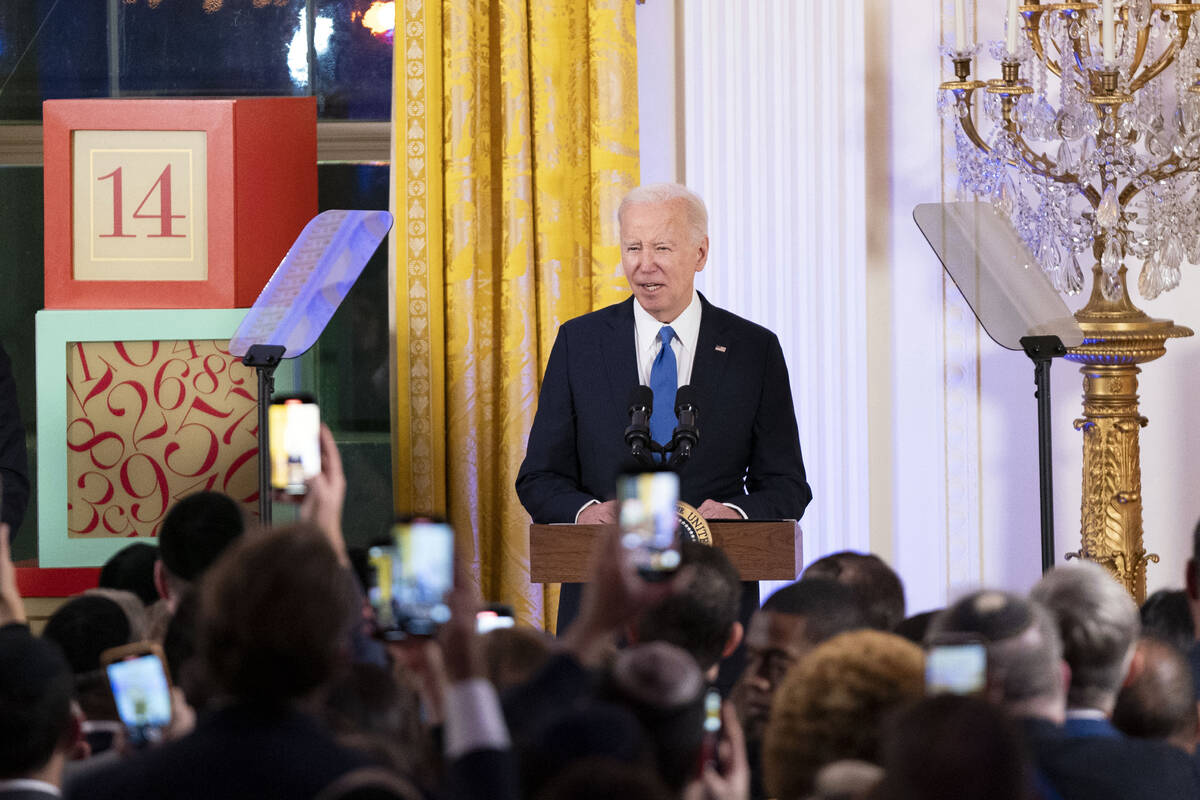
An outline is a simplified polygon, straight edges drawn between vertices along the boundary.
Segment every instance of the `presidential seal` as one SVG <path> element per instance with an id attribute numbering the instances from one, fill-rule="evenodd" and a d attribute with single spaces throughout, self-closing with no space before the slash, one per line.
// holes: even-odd
<path id="1" fill-rule="evenodd" d="M 676 505 L 681 539 L 685 539 L 708 546 L 712 546 L 713 542 L 711 530 L 707 521 L 700 514 L 697 509 L 686 503 L 679 501 Z"/>

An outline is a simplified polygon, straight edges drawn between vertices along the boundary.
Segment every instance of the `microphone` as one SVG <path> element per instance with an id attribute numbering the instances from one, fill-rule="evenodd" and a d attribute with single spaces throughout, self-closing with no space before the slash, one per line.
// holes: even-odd
<path id="1" fill-rule="evenodd" d="M 685 385 L 678 388 L 675 403 L 675 413 L 678 420 L 678 424 L 673 433 L 671 447 L 673 454 L 671 461 L 672 465 L 681 465 L 690 458 L 693 449 L 698 442 L 699 435 L 698 426 L 698 410 L 695 400 L 695 393 L 691 385 Z"/>
<path id="2" fill-rule="evenodd" d="M 651 443 L 649 423 L 653 408 L 653 392 L 648 386 L 637 385 L 631 394 L 629 411 L 630 425 L 625 429 L 624 440 L 634 456 L 641 461 L 646 461 L 650 458 L 649 454 Z"/>

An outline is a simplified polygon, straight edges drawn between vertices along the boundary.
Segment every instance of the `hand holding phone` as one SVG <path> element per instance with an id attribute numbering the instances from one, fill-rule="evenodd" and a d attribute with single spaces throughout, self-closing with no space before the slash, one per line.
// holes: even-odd
<path id="1" fill-rule="evenodd" d="M 732 703 L 725 702 L 718 705 L 720 727 L 711 760 L 702 760 L 696 784 L 684 791 L 687 798 L 708 800 L 729 800 L 733 798 L 746 798 L 750 796 L 750 767 L 743 732 Z M 706 712 L 706 734 L 712 723 L 708 721 Z M 709 704 L 706 698 L 706 711 Z"/>
<path id="2" fill-rule="evenodd" d="M 291 495 L 304 495 L 307 491 L 307 481 L 321 473 L 320 443 L 320 417 L 319 408 L 312 396 L 300 394 L 273 398 L 269 410 L 269 454 L 271 466 L 271 487 Z"/>
<path id="3" fill-rule="evenodd" d="M 100 656 L 107 675 L 120 718 L 126 729 L 128 741 L 136 747 L 143 747 L 161 741 L 172 720 L 172 705 L 171 686 L 164 655 L 160 646 L 152 642 L 138 642 L 106 650 Z"/>
<path id="4" fill-rule="evenodd" d="M 424 520 L 394 524 L 391 544 L 370 547 L 367 557 L 374 574 L 373 584 L 368 591 L 368 596 L 374 610 L 379 634 L 385 639 L 400 639 L 419 636 L 432 636 L 451 616 L 446 597 L 454 586 L 453 531 L 450 525 Z"/>

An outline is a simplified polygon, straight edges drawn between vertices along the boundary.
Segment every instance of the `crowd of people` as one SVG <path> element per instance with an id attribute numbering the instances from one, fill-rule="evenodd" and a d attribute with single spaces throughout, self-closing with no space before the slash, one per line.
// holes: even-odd
<path id="1" fill-rule="evenodd" d="M 168 512 L 156 549 L 133 544 L 104 567 L 101 587 L 67 601 L 36 637 L 25 624 L 4 529 L 0 531 L 0 798 L 586 798 L 722 800 L 830 798 L 1162 799 L 1198 797 L 1195 617 L 1200 611 L 1195 575 L 1185 591 L 1157 593 L 1139 610 L 1122 587 L 1096 564 L 1073 564 L 1048 572 L 1027 596 L 982 589 L 939 611 L 906 618 L 903 585 L 884 561 L 870 554 L 840 552 L 811 563 L 799 580 L 773 593 L 744 626 L 738 611 L 743 585 L 721 550 L 684 542 L 679 572 L 669 581 L 645 582 L 630 565 L 617 535 L 603 539 L 593 557 L 578 616 L 557 638 L 524 626 L 477 633 L 478 598 L 464 574 L 449 598 L 451 615 L 436 637 L 384 642 L 374 636 L 364 587 L 339 527 L 346 484 L 331 434 L 322 431 L 324 472 L 312 482 L 299 522 L 269 530 L 247 529 L 241 511 L 227 496 L 206 492 L 184 498 Z M 100 653 L 141 640 L 160 643 L 171 675 L 171 722 L 157 735 L 141 741 L 121 723 Z M 926 674 L 932 648 L 982 651 L 980 682 L 959 693 L 932 691 Z M 723 698 L 714 688 L 721 665 L 740 650 L 745 666 Z"/>

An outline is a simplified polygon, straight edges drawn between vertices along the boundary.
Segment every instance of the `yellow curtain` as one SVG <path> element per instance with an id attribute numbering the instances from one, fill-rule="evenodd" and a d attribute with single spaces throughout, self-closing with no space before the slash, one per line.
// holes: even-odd
<path id="1" fill-rule="evenodd" d="M 523 621 L 539 625 L 552 621 L 557 602 L 528 580 L 528 519 L 513 489 L 536 405 L 541 376 L 558 326 L 568 319 L 623 298 L 629 292 L 620 271 L 615 212 L 622 195 L 639 182 L 634 3 L 624 0 L 401 0 L 397 4 L 394 107 L 393 214 L 394 455 L 397 510 L 429 510 L 446 514 L 458 532 L 458 550 L 479 580 L 485 599 L 512 604 Z"/>

